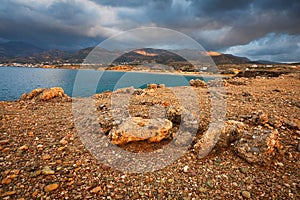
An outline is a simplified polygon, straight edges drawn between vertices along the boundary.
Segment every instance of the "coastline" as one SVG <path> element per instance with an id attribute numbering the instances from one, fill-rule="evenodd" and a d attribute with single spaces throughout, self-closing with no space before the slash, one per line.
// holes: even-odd
<path id="1" fill-rule="evenodd" d="M 162 199 L 168 196 L 175 198 L 208 198 L 212 196 L 228 199 L 232 198 L 236 199 L 248 196 L 254 199 L 263 196 L 267 198 L 300 198 L 299 190 L 300 186 L 298 168 L 300 160 L 300 149 L 297 149 L 300 142 L 300 111 L 299 92 L 300 78 L 299 74 L 288 74 L 277 77 L 237 78 L 228 78 L 225 85 L 227 106 L 226 107 L 226 120 L 233 120 L 245 124 L 245 135 L 241 137 L 250 144 L 254 141 L 252 133 L 265 130 L 272 131 L 277 130 L 280 146 L 274 147 L 271 153 L 262 155 L 259 160 L 263 163 L 251 163 L 235 151 L 242 144 L 237 140 L 225 148 L 216 146 L 210 154 L 202 159 L 198 157 L 194 145 L 180 158 L 170 165 L 155 172 L 148 172 L 143 174 L 122 172 L 114 167 L 105 165 L 91 154 L 84 145 L 74 123 L 74 116 L 72 112 L 72 102 L 56 99 L 44 101 L 34 100 L 26 100 L 7 102 L 0 102 L 0 123 L 1 127 L 0 144 L 1 187 L 0 196 L 11 196 L 11 198 L 30 198 L 37 197 L 44 198 L 50 195 L 53 199 L 68 197 L 74 199 L 82 199 L 86 198 L 97 199 L 103 196 L 110 196 L 114 198 L 128 199 L 143 198 Z M 132 100 L 131 113 L 137 115 L 146 111 L 148 106 L 155 105 L 171 107 L 176 105 L 176 97 L 172 97 L 167 88 L 143 89 L 144 95 L 137 93 Z M 210 111 L 209 98 L 206 88 L 194 88 L 197 94 L 201 113 L 200 118 L 200 128 L 195 140 L 199 140 L 203 132 L 208 128 Z M 110 120 L 106 118 L 110 108 L 109 93 L 102 93 L 94 100 L 100 117 L 99 122 L 105 125 Z M 129 151 L 151 151 L 164 145 L 164 142 L 151 145 L 147 142 L 131 143 L 120 147 Z M 52 186 L 56 186 L 54 190 L 47 192 Z M 253 154 L 254 158 L 261 154 Z"/>

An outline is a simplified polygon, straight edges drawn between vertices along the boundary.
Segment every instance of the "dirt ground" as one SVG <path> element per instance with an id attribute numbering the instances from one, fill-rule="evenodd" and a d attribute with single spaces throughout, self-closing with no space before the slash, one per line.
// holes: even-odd
<path id="1" fill-rule="evenodd" d="M 71 101 L 54 100 L 50 101 L 38 101 L 32 100 L 8 102 L 0 102 L 0 195 L 2 199 L 300 199 L 300 89 L 300 74 L 288 74 L 277 77 L 267 78 L 263 77 L 251 78 L 231 78 L 226 81 L 223 95 L 226 102 L 226 120 L 234 120 L 245 123 L 249 127 L 277 127 L 281 149 L 275 149 L 270 161 L 264 164 L 249 163 L 234 152 L 235 143 L 226 148 L 216 148 L 207 156 L 200 159 L 195 152 L 193 146 L 209 126 L 211 109 L 210 100 L 211 95 L 207 88 L 194 88 L 199 103 L 200 117 L 199 129 L 190 148 L 179 158 L 167 166 L 154 172 L 136 173 L 122 172 L 116 167 L 107 166 L 100 160 L 96 159 L 83 142 L 74 122 L 74 112 Z M 156 89 L 146 89 L 138 94 L 131 97 L 129 101 L 128 113 L 132 116 L 139 116 L 147 118 L 151 113 L 149 106 L 159 105 L 164 108 L 181 104 L 170 88 L 158 88 Z M 111 93 L 104 93 L 94 98 L 98 123 L 106 126 L 111 105 Z M 150 152 L 166 145 L 173 139 L 171 137 L 156 144 L 151 144 L 146 141 L 124 145 L 120 148 L 130 152 Z M 268 122 L 262 126 L 252 119 L 258 113 L 263 113 L 268 116 Z M 114 99 L 113 103 L 123 104 Z M 125 107 L 121 106 L 119 112 Z"/>

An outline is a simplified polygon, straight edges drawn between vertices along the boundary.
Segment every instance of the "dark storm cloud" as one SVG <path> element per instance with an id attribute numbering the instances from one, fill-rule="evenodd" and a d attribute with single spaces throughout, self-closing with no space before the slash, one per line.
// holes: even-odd
<path id="1" fill-rule="evenodd" d="M 291 42 L 299 39 L 300 31 L 299 21 L 300 17 L 300 1 L 296 0 L 225 0 L 142 0 L 138 1 L 134 0 L 125 1 L 121 0 L 42 0 L 38 1 L 30 0 L 5 0 L 1 2 L 0 11 L 0 41 L 11 40 L 21 40 L 47 47 L 53 47 L 76 48 L 98 43 L 107 38 L 121 31 L 125 31 L 134 28 L 150 26 L 156 26 L 170 28 L 184 33 L 194 38 L 207 49 L 225 51 L 237 45 L 241 52 L 250 54 L 250 51 L 242 51 L 242 47 L 247 48 L 264 48 L 261 44 L 269 38 L 285 38 L 280 45 L 288 53 L 290 49 L 300 48 L 296 45 L 292 48 L 287 48 Z M 250 56 L 256 56 L 254 50 Z M 271 56 L 275 57 L 268 48 Z"/>

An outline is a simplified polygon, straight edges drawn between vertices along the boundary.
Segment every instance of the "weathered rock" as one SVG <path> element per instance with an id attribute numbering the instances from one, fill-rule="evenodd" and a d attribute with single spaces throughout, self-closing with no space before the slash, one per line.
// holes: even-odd
<path id="1" fill-rule="evenodd" d="M 30 93 L 26 94 L 26 93 L 21 96 L 20 99 L 21 100 L 33 100 L 31 99 L 45 101 L 51 100 L 55 98 L 58 98 L 67 100 L 71 99 L 64 93 L 64 90 L 60 87 L 54 87 L 52 88 L 47 88 L 49 89 L 43 88 L 38 88 L 31 91 Z"/>
<path id="2" fill-rule="evenodd" d="M 94 188 L 91 190 L 91 193 L 97 193 L 102 190 L 102 187 L 100 186 L 98 186 Z"/>
<path id="3" fill-rule="evenodd" d="M 156 84 L 147 84 L 147 89 L 157 89 L 158 87 L 158 85 Z"/>
<path id="4" fill-rule="evenodd" d="M 135 95 L 140 95 L 144 94 L 144 90 L 140 88 L 136 89 L 135 89 L 133 93 Z"/>
<path id="5" fill-rule="evenodd" d="M 119 125 L 119 127 L 115 128 L 112 129 L 109 134 L 109 138 L 110 138 L 112 143 L 115 144 L 125 144 L 129 142 L 145 140 L 147 140 L 150 142 L 159 142 L 163 139 L 168 137 L 169 135 L 169 131 L 172 127 L 172 122 L 166 119 L 159 118 L 151 119 L 144 119 L 140 117 L 131 117 L 133 118 L 128 118 Z"/>
<path id="6" fill-rule="evenodd" d="M 50 184 L 44 187 L 44 191 L 46 192 L 50 192 L 57 189 L 59 186 L 59 184 L 57 183 L 52 183 L 54 184 Z"/>
<path id="7" fill-rule="evenodd" d="M 280 146 L 278 135 L 278 131 L 275 129 L 276 130 L 271 130 L 259 128 L 247 133 L 248 137 L 249 138 L 244 138 L 244 137 L 239 140 L 235 146 L 235 151 L 239 157 L 240 157 L 246 160 L 247 162 L 252 163 L 257 163 L 264 164 L 269 162 L 272 155 L 272 154 L 277 146 L 278 149 Z"/>
<path id="8" fill-rule="evenodd" d="M 226 121 L 219 137 L 219 139 L 217 143 L 217 146 L 224 147 L 222 148 L 228 147 L 234 142 L 242 137 L 245 126 L 244 123 L 237 121 L 231 120 L 227 120 L 229 121 Z"/>
<path id="9" fill-rule="evenodd" d="M 167 110 L 167 118 L 174 123 L 180 124 L 181 120 L 182 110 L 183 109 L 179 106 L 175 107 L 169 107 Z"/>
<path id="10" fill-rule="evenodd" d="M 206 87 L 207 85 L 205 82 L 199 79 L 194 79 L 196 80 L 192 79 L 189 81 L 189 82 L 191 86 L 196 87 Z"/>
<path id="11" fill-rule="evenodd" d="M 166 87 L 165 84 L 158 84 L 158 88 L 165 88 Z"/>
<path id="12" fill-rule="evenodd" d="M 28 150 L 28 146 L 26 145 L 24 145 L 18 148 L 19 151 L 23 151 Z"/>
<path id="13" fill-rule="evenodd" d="M 9 196 L 16 194 L 16 191 L 7 191 L 9 192 L 5 192 L 0 196 L 4 197 Z"/>
<path id="14" fill-rule="evenodd" d="M 22 95 L 20 99 L 22 100 L 31 99 L 38 96 L 40 94 L 46 89 L 44 88 L 38 88 L 31 91 L 31 92 L 27 94 L 25 93 Z"/>
<path id="15" fill-rule="evenodd" d="M 268 123 L 268 115 L 265 113 L 261 113 L 259 116 L 259 120 L 260 124 L 264 124 Z"/>
<path id="16" fill-rule="evenodd" d="M 250 199 L 251 198 L 251 194 L 247 191 L 242 191 L 241 193 L 243 197 Z"/>
<path id="17" fill-rule="evenodd" d="M 208 81 L 207 85 L 210 87 L 224 87 L 228 85 L 227 81 L 220 78 L 219 78 L 212 80 Z"/>
<path id="18" fill-rule="evenodd" d="M 191 144 L 193 140 L 193 137 L 191 133 L 186 131 L 185 132 L 179 131 L 177 133 L 176 131 L 175 144 L 175 145 L 183 147 Z"/>
<path id="19" fill-rule="evenodd" d="M 11 178 L 7 178 L 9 177 L 5 178 L 1 180 L 1 184 L 8 184 L 12 182 Z"/>
<path id="20" fill-rule="evenodd" d="M 56 172 L 54 170 L 50 170 L 52 169 L 48 166 L 47 166 L 43 168 L 42 173 L 42 174 L 47 175 L 52 175 Z"/>
<path id="21" fill-rule="evenodd" d="M 112 93 L 114 94 L 132 94 L 135 90 L 133 86 L 130 87 L 117 89 L 117 90 Z"/>
<path id="22" fill-rule="evenodd" d="M 221 72 L 221 74 L 235 75 L 239 73 L 240 71 L 238 69 L 234 68 L 230 68 L 228 69 L 227 69 Z"/>

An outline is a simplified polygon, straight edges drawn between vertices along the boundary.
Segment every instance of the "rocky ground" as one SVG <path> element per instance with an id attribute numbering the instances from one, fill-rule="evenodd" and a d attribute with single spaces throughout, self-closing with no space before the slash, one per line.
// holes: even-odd
<path id="1" fill-rule="evenodd" d="M 300 74 L 286 74 L 278 77 L 268 78 L 263 77 L 249 78 L 230 78 L 224 82 L 224 91 L 214 91 L 216 84 L 211 83 L 209 88 L 201 83 L 193 83 L 194 87 L 183 87 L 173 90 L 162 85 L 151 85 L 145 90 L 130 88 L 96 95 L 88 99 L 70 99 L 58 88 L 51 90 L 36 90 L 32 93 L 22 96 L 21 100 L 13 102 L 0 102 L 0 195 L 2 199 L 175 199 L 300 199 L 300 90 Z M 169 145 L 174 154 L 184 146 L 190 145 L 182 151 L 183 155 L 164 168 L 152 172 L 132 173 L 120 170 L 124 163 L 112 166 L 94 157 L 97 147 L 90 148 L 103 138 L 114 141 L 123 150 L 134 153 L 145 153 L 154 152 Z M 202 136 L 208 132 L 212 113 L 211 106 L 214 96 L 221 97 L 226 103 L 225 127 L 218 131 L 220 138 L 213 150 L 204 158 L 199 157 Z M 155 130 L 148 119 L 155 118 L 167 118 L 168 131 L 162 130 L 164 139 L 157 139 L 157 132 L 148 132 L 146 138 L 141 139 L 135 135 L 136 141 L 129 142 L 128 137 L 129 129 L 125 128 L 129 116 L 136 117 L 136 130 Z M 199 108 L 198 122 L 195 136 L 179 137 L 195 129 L 193 116 Z M 162 158 L 161 163 L 167 162 L 172 155 Z M 108 147 L 116 145 L 108 143 L 102 143 Z M 182 124 L 187 128 L 180 132 Z M 87 117 L 90 112 L 94 113 L 91 118 Z M 195 111 L 194 103 L 199 106 Z M 190 94 L 191 89 L 196 96 Z M 88 139 L 81 135 L 89 135 Z"/>

